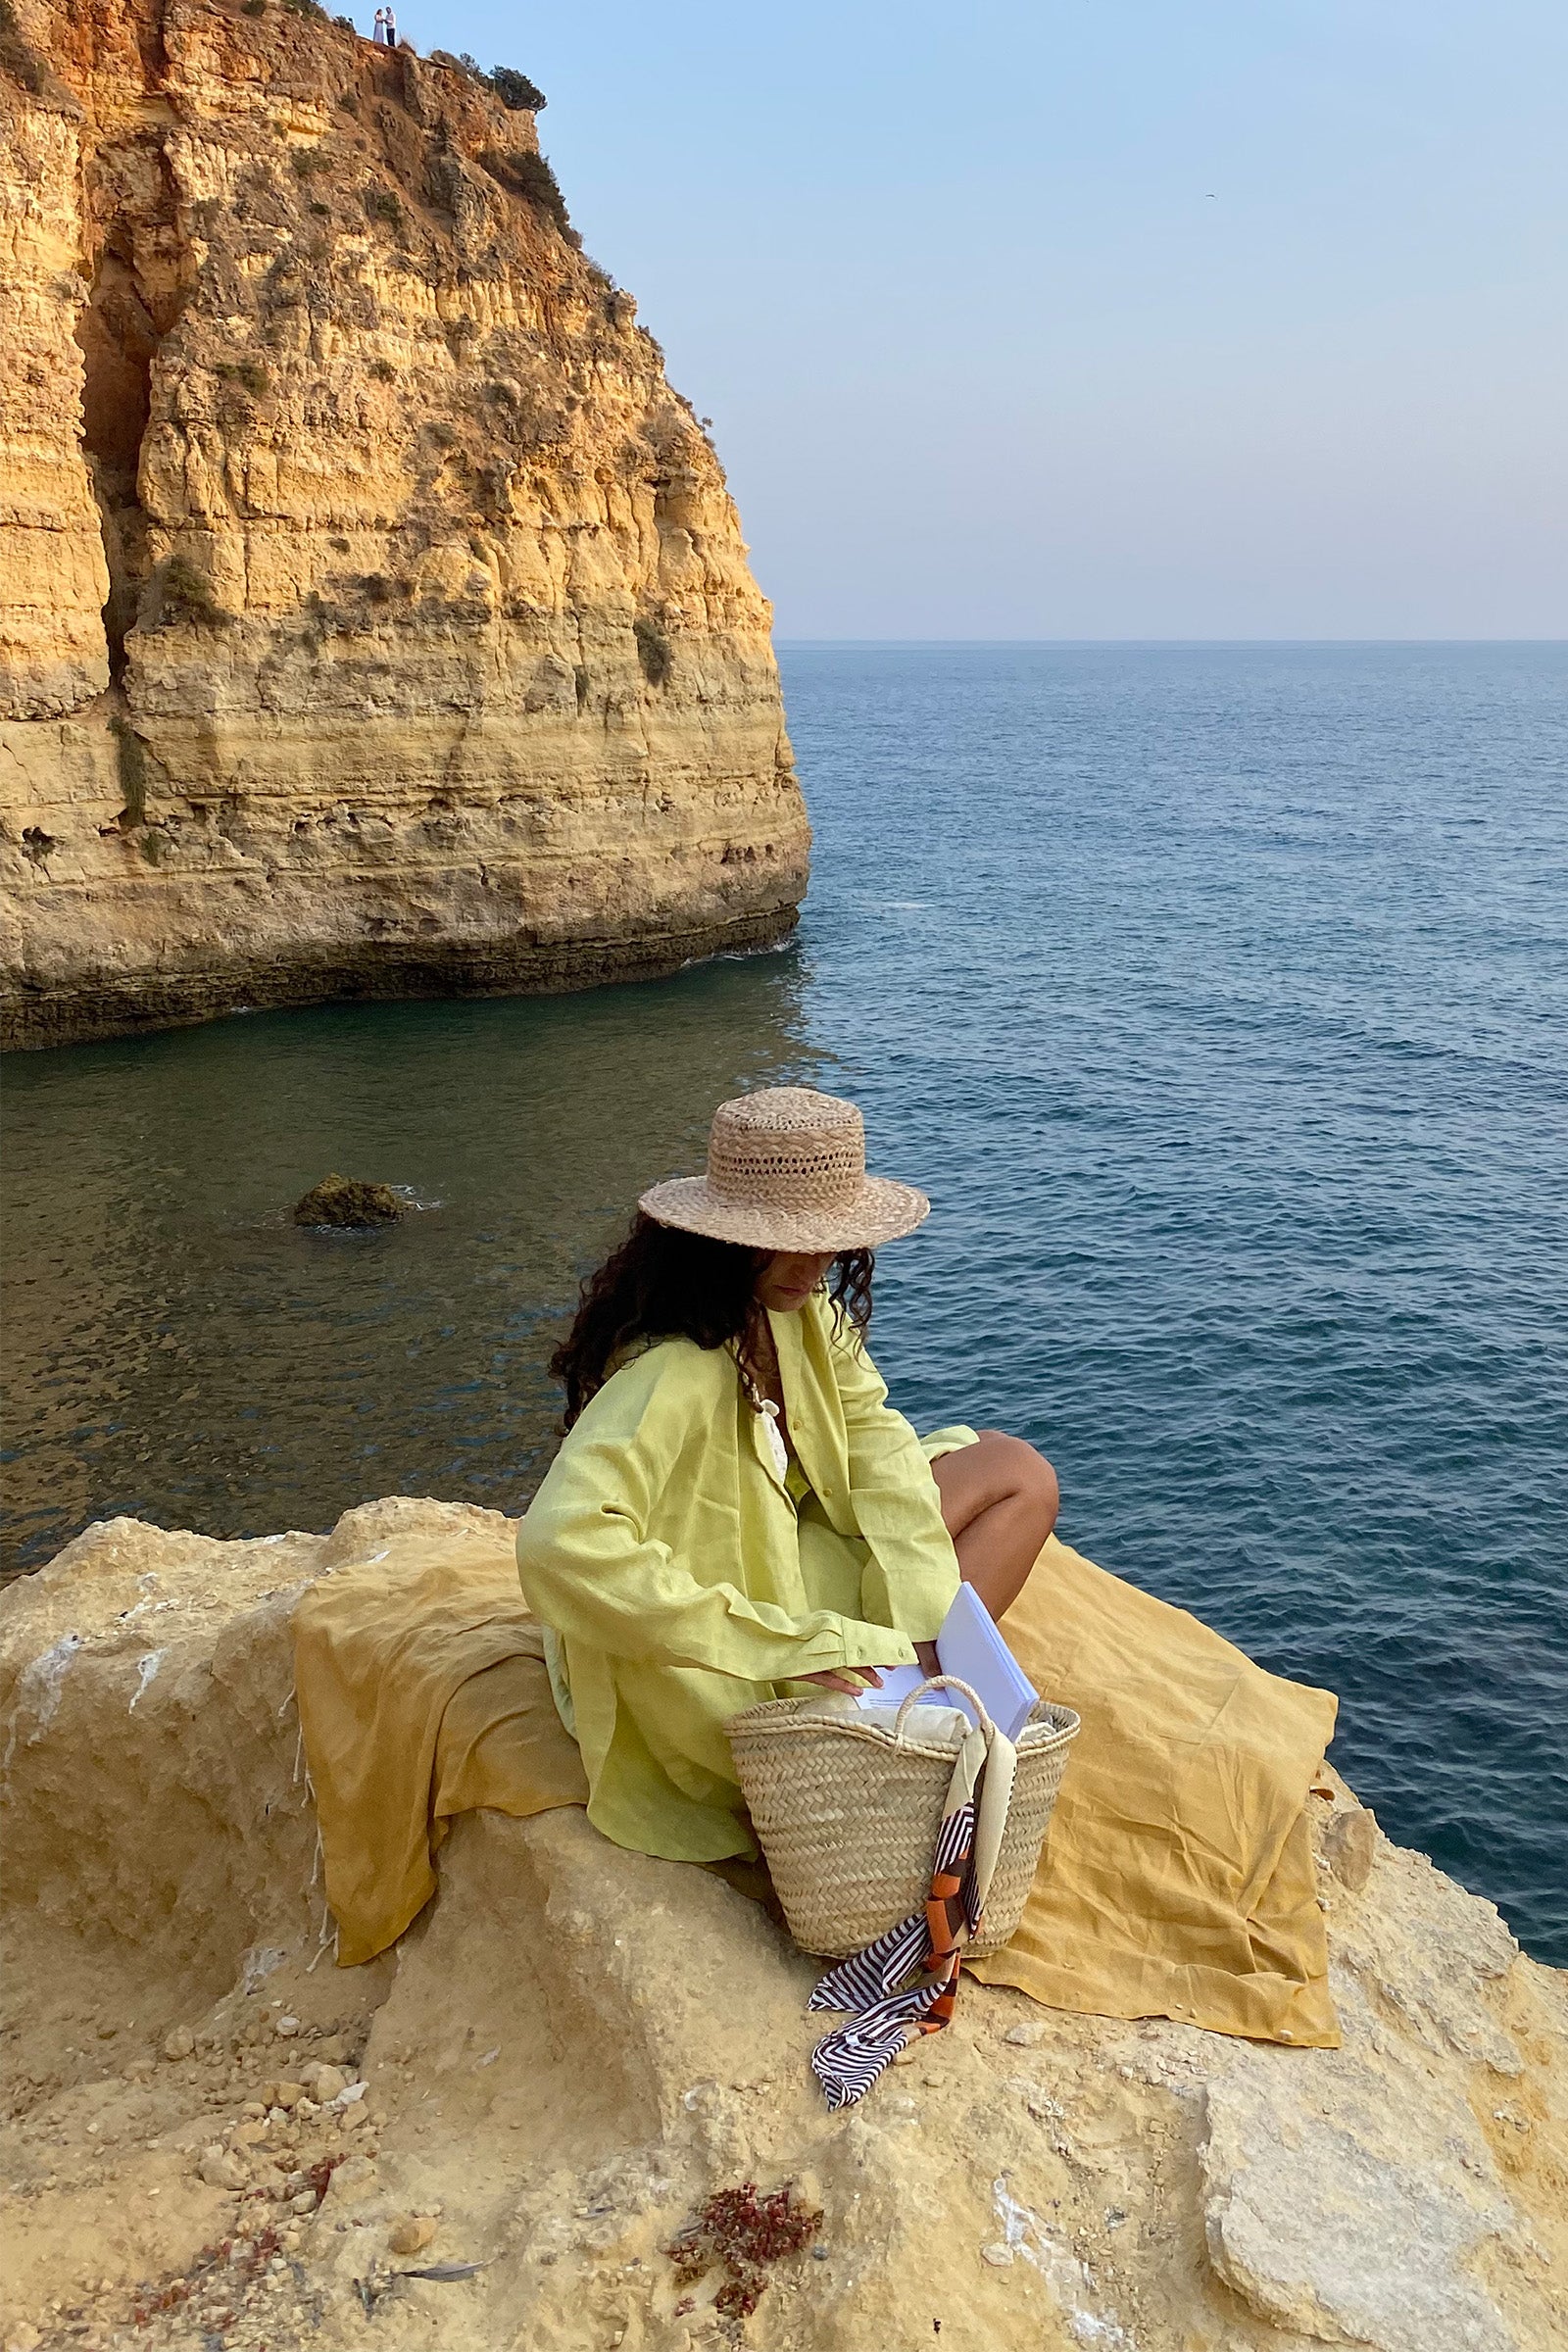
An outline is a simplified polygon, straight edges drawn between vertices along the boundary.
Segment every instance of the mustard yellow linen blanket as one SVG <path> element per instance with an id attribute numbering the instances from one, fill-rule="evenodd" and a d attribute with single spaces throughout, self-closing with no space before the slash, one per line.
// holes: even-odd
<path id="1" fill-rule="evenodd" d="M 1326 1928 L 1315 1895 L 1305 1806 L 1335 1721 L 1333 1696 L 1269 1675 L 1195 1618 L 1136 1590 L 1053 1539 L 1004 1630 L 1035 1687 L 1083 1717 L 1037 1882 L 1017 1935 L 1004 1949 L 972 1965 L 982 1980 L 1012 1984 L 1047 2006 L 1121 2017 L 1157 2016 L 1298 2046 L 1335 2046 L 1340 2036 L 1326 1984 Z M 479 1806 L 523 1816 L 587 1799 L 581 1763 L 552 1702 L 539 1630 L 520 1599 L 510 1522 L 486 1515 L 433 1549 L 426 1533 L 392 1538 L 377 1562 L 340 1568 L 305 1595 L 296 1614 L 296 1690 L 322 1836 L 327 1897 L 339 1927 L 338 1962 L 355 1965 L 394 1942 L 436 1889 L 432 1856 L 451 1815 Z"/>
<path id="2" fill-rule="evenodd" d="M 1042 1863 L 1019 1928 L 1007 1946 L 971 1964 L 982 1981 L 1012 1984 L 1047 2006 L 1116 2017 L 1161 2016 L 1227 2033 L 1307 2046 L 1339 2046 L 1340 2034 L 1327 1984 L 1326 1923 L 1318 1906 L 1306 1804 L 1334 1728 L 1338 1702 L 1331 1693 L 1271 1676 L 1199 1620 L 1119 1580 L 1053 1538 L 1002 1630 L 1036 1689 L 1081 1714 Z"/>

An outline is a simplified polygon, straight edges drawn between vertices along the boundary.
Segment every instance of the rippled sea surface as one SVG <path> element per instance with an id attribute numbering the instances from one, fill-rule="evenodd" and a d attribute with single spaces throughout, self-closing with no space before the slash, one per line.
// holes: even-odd
<path id="1" fill-rule="evenodd" d="M 818 836 L 813 891 L 799 938 L 781 954 L 572 999 L 327 1009 L 8 1061 L 8 1567 L 35 1566 L 90 1519 L 120 1510 L 224 1535 L 324 1526 L 356 1499 L 401 1490 L 519 1508 L 551 1452 L 557 1405 L 542 1367 L 576 1283 L 647 1181 L 698 1166 L 711 1103 L 749 1085 L 810 1077 L 863 1102 L 877 1163 L 932 1192 L 930 1226 L 882 1256 L 875 1349 L 899 1400 L 919 1423 L 958 1417 L 1018 1430 L 1051 1452 L 1063 1481 L 1063 1534 L 1106 1566 L 1200 1613 L 1271 1667 L 1343 1694 L 1336 1759 L 1390 1830 L 1496 1901 L 1531 1950 L 1568 1964 L 1568 648 L 858 648 L 785 650 L 789 714 Z M 369 1239 L 295 1229 L 292 1200 L 330 1167 L 406 1186 L 416 1213 Z"/>

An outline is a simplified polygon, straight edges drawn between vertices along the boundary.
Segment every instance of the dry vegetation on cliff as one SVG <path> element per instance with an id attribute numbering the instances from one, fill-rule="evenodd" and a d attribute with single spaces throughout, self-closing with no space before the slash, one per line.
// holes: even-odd
<path id="1" fill-rule="evenodd" d="M 785 736 L 767 620 L 715 455 L 625 294 L 583 253 L 536 136 L 526 78 L 376 50 L 343 24 L 270 0 L 9 0 L 0 52 L 8 245 L 1 300 L 13 367 L 0 446 L 0 859 L 9 900 L 0 994 L 10 1043 L 33 1043 L 318 996 L 551 985 L 675 964 L 693 953 L 778 936 L 803 892 L 808 837 Z"/>

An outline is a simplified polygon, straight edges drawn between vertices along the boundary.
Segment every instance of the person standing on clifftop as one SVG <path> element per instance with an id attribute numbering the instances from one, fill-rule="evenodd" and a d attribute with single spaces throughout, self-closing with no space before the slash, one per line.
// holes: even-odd
<path id="1" fill-rule="evenodd" d="M 394 10 L 389 6 L 384 12 L 385 40 L 387 48 L 395 50 L 399 45 Z"/>
<path id="2" fill-rule="evenodd" d="M 375 45 L 386 46 L 386 11 L 378 7 L 374 16 L 374 27 L 372 38 Z"/>

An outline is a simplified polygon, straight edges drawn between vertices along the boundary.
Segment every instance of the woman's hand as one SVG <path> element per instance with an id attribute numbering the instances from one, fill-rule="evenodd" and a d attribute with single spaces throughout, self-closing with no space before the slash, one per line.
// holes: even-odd
<path id="1" fill-rule="evenodd" d="M 882 1688 L 882 1669 L 866 1666 L 822 1671 L 794 1678 L 802 1682 L 850 1694 L 858 1694 L 862 1690 Z M 936 1646 L 935 1642 L 915 1643 L 916 1657 L 922 1674 L 928 1678 L 941 1672 Z"/>
<path id="2" fill-rule="evenodd" d="M 880 1689 L 882 1684 L 882 1673 L 875 1667 L 863 1666 L 821 1671 L 793 1678 L 801 1682 L 855 1695 L 867 1689 Z"/>

